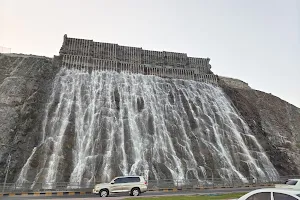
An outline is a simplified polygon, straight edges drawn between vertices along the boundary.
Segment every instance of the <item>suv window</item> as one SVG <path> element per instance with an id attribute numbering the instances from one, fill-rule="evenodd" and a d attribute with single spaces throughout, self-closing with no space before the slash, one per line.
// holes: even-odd
<path id="1" fill-rule="evenodd" d="M 298 200 L 296 198 L 286 194 L 278 193 L 274 193 L 273 196 L 274 196 L 274 200 Z"/>
<path id="2" fill-rule="evenodd" d="M 124 183 L 125 179 L 124 181 L 124 178 L 118 178 L 114 180 L 114 183 L 117 184 Z"/>
<path id="3" fill-rule="evenodd" d="M 294 180 L 289 180 L 284 184 L 291 185 L 296 185 L 298 181 Z"/>
<path id="4" fill-rule="evenodd" d="M 269 192 L 260 192 L 262 193 L 257 193 L 247 198 L 246 200 L 271 200 L 271 193 Z"/>
<path id="5" fill-rule="evenodd" d="M 125 179 L 125 183 L 131 183 L 136 182 L 140 182 L 140 178 L 138 177 L 125 177 L 127 178 L 123 178 Z"/>

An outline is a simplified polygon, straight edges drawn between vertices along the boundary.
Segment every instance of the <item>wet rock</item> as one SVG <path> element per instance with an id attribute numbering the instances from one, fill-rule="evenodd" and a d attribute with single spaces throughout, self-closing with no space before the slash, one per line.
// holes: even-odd
<path id="1" fill-rule="evenodd" d="M 277 97 L 266 93 L 248 88 L 238 88 L 224 83 L 220 85 L 229 97 L 234 105 L 242 116 L 261 145 L 265 150 L 272 163 L 281 175 L 291 175 L 300 173 L 300 150 L 298 147 L 300 139 L 300 109 Z"/>
<path id="2" fill-rule="evenodd" d="M 4 175 L 2 176 L 6 167 L 6 162 L 9 152 L 12 156 L 10 169 L 12 176 L 8 176 L 8 182 L 12 182 L 16 180 L 17 175 L 29 156 L 34 146 L 37 146 L 40 140 L 41 126 L 44 113 L 43 111 L 51 86 L 52 81 L 56 73 L 57 69 L 52 59 L 44 57 L 10 54 L 8 55 L 0 54 L 0 133 L 0 182 L 3 182 Z M 36 167 L 37 163 L 35 161 L 32 165 Z"/>

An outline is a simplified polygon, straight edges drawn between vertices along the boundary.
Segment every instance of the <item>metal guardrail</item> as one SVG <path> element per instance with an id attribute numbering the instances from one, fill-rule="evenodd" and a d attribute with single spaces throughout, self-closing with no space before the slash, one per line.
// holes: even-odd
<path id="1" fill-rule="evenodd" d="M 271 180 L 267 181 L 262 179 L 257 179 L 249 178 L 243 181 L 239 179 L 235 180 L 228 181 L 219 178 L 202 180 L 192 179 L 180 179 L 176 180 L 172 179 L 160 180 L 148 180 L 148 190 L 154 190 L 168 188 L 185 189 L 208 188 L 233 187 L 240 187 L 259 186 L 267 184 L 275 184 L 282 183 L 288 179 L 293 178 L 300 178 L 300 175 L 291 175 L 289 176 L 283 176 L 275 180 Z M 21 184 L 11 183 L 0 183 L 0 191 L 9 192 L 27 192 L 50 191 L 91 191 L 95 184 L 100 183 L 96 181 L 95 183 L 91 183 L 67 182 L 39 183 L 25 183 Z"/>

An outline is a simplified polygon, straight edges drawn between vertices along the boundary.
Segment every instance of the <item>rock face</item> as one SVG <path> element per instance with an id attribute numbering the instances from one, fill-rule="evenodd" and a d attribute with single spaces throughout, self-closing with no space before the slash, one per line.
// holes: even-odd
<path id="1" fill-rule="evenodd" d="M 10 168 L 8 176 L 8 182 L 13 182 L 16 175 L 20 170 L 30 154 L 34 146 L 38 145 L 40 138 L 40 127 L 42 123 L 44 107 L 51 87 L 52 80 L 56 73 L 56 68 L 54 67 L 52 59 L 43 57 L 24 55 L 4 54 L 0 54 L 0 182 L 3 182 L 5 176 L 4 172 L 7 164 L 6 164 L 9 153 L 11 154 L 11 159 Z"/>
<path id="2" fill-rule="evenodd" d="M 243 87 L 237 87 L 234 82 L 231 86 L 230 82 L 221 81 L 221 86 L 245 120 L 269 156 L 271 161 L 280 174 L 281 175 L 294 175 L 300 173 L 300 109 L 277 97 L 263 92 Z"/>
<path id="3" fill-rule="evenodd" d="M 40 145 L 43 137 L 43 127 L 46 107 L 52 93 L 54 80 L 60 69 L 58 59 L 52 59 L 43 57 L 24 55 L 8 55 L 0 54 L 0 182 L 4 181 L 8 155 L 12 156 L 8 178 L 8 182 L 15 182 L 29 157 L 33 155 L 30 164 L 30 169 L 37 169 L 44 156 L 54 151 L 53 147 Z M 233 79 L 220 77 L 220 85 L 237 112 L 244 120 L 263 148 L 280 175 L 300 174 L 300 109 L 272 95 L 251 89 L 246 83 Z M 183 88 L 177 93 L 170 93 L 166 100 L 172 105 L 180 98 L 184 105 L 192 104 L 192 107 L 184 106 L 182 112 L 187 114 L 188 119 L 184 126 L 188 126 L 193 130 L 197 128 L 199 122 L 192 115 L 203 115 L 195 112 L 198 108 L 198 104 L 191 103 L 191 99 L 183 98 L 186 92 Z M 67 131 L 70 135 L 64 140 L 61 155 L 74 155 L 74 123 L 76 112 L 72 111 Z M 120 90 L 114 89 L 110 93 L 114 98 L 115 110 L 107 109 L 102 114 L 107 116 L 110 112 L 117 113 L 123 109 L 125 114 L 124 104 Z M 65 181 L 69 181 L 72 164 L 72 160 L 69 156 L 63 166 L 57 166 L 61 171 L 57 173 Z M 154 162 L 153 167 L 161 177 L 172 177 L 168 170 L 163 163 Z M 149 104 L 146 98 L 138 97 L 136 101 L 136 113 L 143 113 Z M 148 115 L 148 132 L 154 132 L 157 128 L 152 115 Z M 176 131 L 172 140 L 176 141 L 176 137 L 180 138 L 180 133 Z M 207 148 L 203 148 L 201 153 L 205 155 L 210 153 Z M 244 143 L 248 145 L 250 150 L 254 148 L 253 143 L 249 142 Z M 210 125 L 203 133 L 208 138 Z M 54 109 L 59 102 L 54 99 L 53 104 Z M 196 160 L 203 158 L 194 152 Z M 192 149 L 197 152 L 197 145 L 192 145 Z M 31 171 L 26 175 L 30 177 L 35 171 Z M 248 166 L 239 166 L 245 171 Z M 237 125 L 241 123 L 236 115 Z M 176 142 L 183 148 L 185 144 Z M 180 125 L 176 124 L 168 128 L 173 128 Z M 33 149 L 40 153 L 34 155 Z M 191 177 L 193 172 L 186 173 Z M 213 161 L 206 163 L 213 165 Z M 174 90 L 179 88 L 173 85 Z M 222 116 L 217 120 L 223 120 Z M 210 101 L 216 99 L 211 97 Z M 162 82 L 160 86 L 166 84 Z M 212 110 L 217 109 L 212 106 Z M 182 116 L 178 115 L 178 120 Z M 124 130 L 129 127 L 124 126 Z M 223 136 L 225 140 L 229 139 Z"/>

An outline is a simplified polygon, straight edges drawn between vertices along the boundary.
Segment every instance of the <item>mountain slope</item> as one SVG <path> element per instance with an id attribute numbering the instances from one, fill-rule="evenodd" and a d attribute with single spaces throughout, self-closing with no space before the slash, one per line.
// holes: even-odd
<path id="1" fill-rule="evenodd" d="M 300 149 L 299 151 L 300 143 L 300 109 L 273 95 L 245 87 L 239 87 L 235 84 L 230 84 L 230 82 L 221 81 L 221 86 L 245 120 L 269 156 L 271 161 L 274 165 L 281 175 L 291 175 L 300 173 Z"/>

